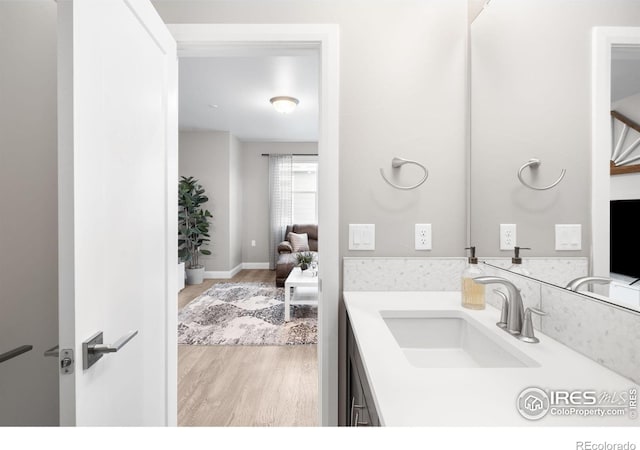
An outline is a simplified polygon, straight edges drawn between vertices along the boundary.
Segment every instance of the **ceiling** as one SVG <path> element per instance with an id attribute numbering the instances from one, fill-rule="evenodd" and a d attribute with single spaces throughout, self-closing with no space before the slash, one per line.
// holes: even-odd
<path id="1" fill-rule="evenodd" d="M 612 86 L 611 101 L 614 102 L 633 95 L 640 93 L 640 47 L 636 46 L 620 46 L 612 48 L 612 65 L 611 82 Z"/>
<path id="2" fill-rule="evenodd" d="M 244 49 L 232 50 L 226 49 L 215 56 L 181 57 L 179 61 L 179 125 L 181 130 L 211 130 L 228 131 L 242 141 L 268 141 L 313 142 L 318 140 L 319 55 L 316 49 L 297 49 L 293 51 L 266 49 Z M 285 95 L 299 99 L 299 104 L 291 114 L 278 114 L 269 102 L 270 97 Z"/>

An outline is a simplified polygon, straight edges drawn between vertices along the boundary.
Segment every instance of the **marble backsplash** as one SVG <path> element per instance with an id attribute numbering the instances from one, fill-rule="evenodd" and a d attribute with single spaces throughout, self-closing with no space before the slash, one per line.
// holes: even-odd
<path id="1" fill-rule="evenodd" d="M 343 291 L 375 291 L 396 290 L 400 291 L 441 290 L 460 290 L 460 276 L 466 265 L 467 257 L 372 257 L 368 258 L 347 257 L 343 258 Z M 571 279 L 589 274 L 587 258 L 575 257 L 577 258 L 524 258 L 525 267 L 530 271 L 532 277 L 547 280 L 552 283 L 562 284 Z M 488 263 L 505 268 L 511 265 L 511 258 L 484 258 Z M 496 269 L 481 263 L 480 266 L 487 275 L 496 275 Z M 499 305 L 499 301 L 497 296 L 492 296 L 493 306 Z M 504 271 L 499 270 L 501 276 L 506 275 Z"/>
<path id="2" fill-rule="evenodd" d="M 584 257 L 568 257 L 564 258 L 560 257 L 523 257 L 523 262 L 522 266 L 529 272 L 531 277 L 542 280 L 560 286 L 565 286 L 569 281 L 579 277 L 587 276 L 589 272 L 588 258 Z M 504 268 L 509 268 L 512 264 L 511 258 L 488 257 L 490 258 L 480 258 L 490 264 Z"/>
<path id="3" fill-rule="evenodd" d="M 590 297 L 547 285 L 541 285 L 542 308 L 547 314 L 542 320 L 542 332 L 547 335 L 603 365 L 627 377 L 640 385 L 640 314 L 631 313 L 592 299 Z"/>
<path id="4" fill-rule="evenodd" d="M 538 330 L 608 368 L 640 384 L 640 315 L 607 305 L 582 294 L 575 293 L 497 268 L 481 264 L 486 275 L 500 276 L 510 280 L 520 288 L 524 307 L 536 307 L 548 313 L 543 317 L 533 316 L 534 327 Z M 368 258 L 348 257 L 343 260 L 343 291 L 460 291 L 460 274 L 466 265 L 466 258 L 386 258 L 382 257 Z M 587 258 L 523 258 L 531 275 L 562 286 L 566 281 L 589 273 Z M 495 289 L 505 289 L 498 285 L 486 285 L 486 302 L 497 308 L 501 307 L 501 299 Z M 486 262 L 503 267 L 511 266 L 511 258 L 494 258 Z"/>
<path id="5" fill-rule="evenodd" d="M 460 275 L 466 266 L 466 258 L 462 257 L 442 258 L 413 258 L 391 257 L 375 257 L 367 258 L 345 257 L 343 261 L 343 291 L 459 291 L 461 287 Z"/>

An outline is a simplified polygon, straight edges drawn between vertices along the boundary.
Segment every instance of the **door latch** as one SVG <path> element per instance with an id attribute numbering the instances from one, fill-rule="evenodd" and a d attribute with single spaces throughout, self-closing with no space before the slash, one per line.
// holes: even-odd
<path id="1" fill-rule="evenodd" d="M 64 349 L 60 351 L 59 350 L 58 346 L 56 346 L 44 352 L 44 357 L 55 357 L 59 358 L 60 370 L 61 374 L 72 374 L 74 371 L 75 361 L 74 357 L 74 353 L 72 349 Z"/>
<path id="2" fill-rule="evenodd" d="M 60 356 L 60 368 L 61 374 L 72 374 L 74 371 L 75 361 L 73 351 L 72 349 L 62 349 Z"/>

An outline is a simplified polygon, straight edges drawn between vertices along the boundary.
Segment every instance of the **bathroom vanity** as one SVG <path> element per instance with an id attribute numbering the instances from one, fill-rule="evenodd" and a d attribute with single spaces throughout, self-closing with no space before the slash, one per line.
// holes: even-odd
<path id="1" fill-rule="evenodd" d="M 360 353 L 355 338 L 350 322 L 347 328 L 347 395 L 348 402 L 347 409 L 347 424 L 352 427 L 363 426 L 380 426 L 380 422 L 376 410 L 372 392 L 366 374 Z"/>
<path id="2" fill-rule="evenodd" d="M 612 371 L 538 331 L 539 344 L 524 343 L 496 326 L 501 312 L 488 304 L 485 310 L 474 311 L 461 308 L 460 292 L 361 292 L 343 292 L 347 314 L 348 383 L 346 408 L 348 425 L 357 426 L 633 426 L 638 426 L 638 419 L 632 419 L 628 413 L 618 416 L 584 417 L 575 414 L 555 415 L 550 413 L 538 420 L 525 419 L 519 412 L 517 406 L 521 393 L 530 386 L 552 391 L 594 392 L 598 395 L 620 393 L 631 396 L 637 387 L 633 381 Z"/>

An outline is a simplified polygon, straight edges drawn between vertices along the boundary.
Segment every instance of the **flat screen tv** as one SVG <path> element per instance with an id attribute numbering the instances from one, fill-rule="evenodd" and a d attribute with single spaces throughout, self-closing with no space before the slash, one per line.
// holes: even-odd
<path id="1" fill-rule="evenodd" d="M 610 271 L 616 273 L 640 279 L 640 199 L 632 200 L 612 200 L 610 203 Z"/>

